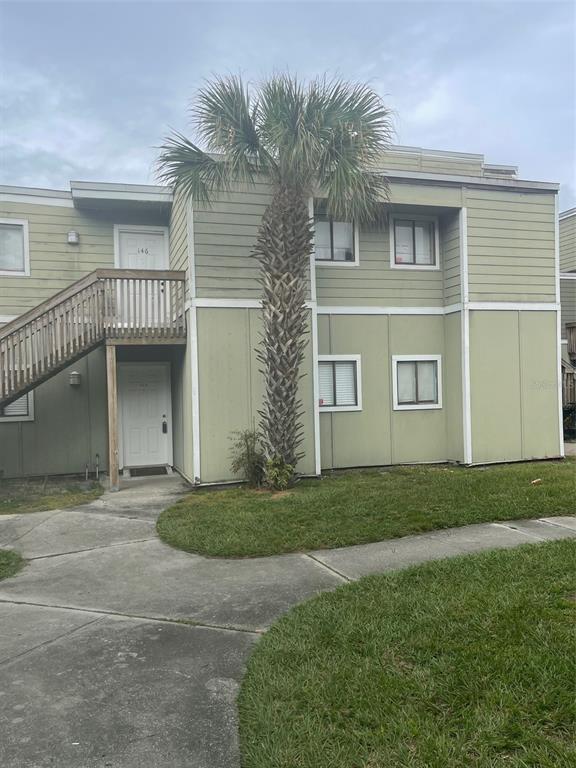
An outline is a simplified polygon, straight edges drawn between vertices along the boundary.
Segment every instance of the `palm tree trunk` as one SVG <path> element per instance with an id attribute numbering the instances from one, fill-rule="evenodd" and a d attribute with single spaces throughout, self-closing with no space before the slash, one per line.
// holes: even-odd
<path id="1" fill-rule="evenodd" d="M 260 261 L 260 283 L 263 291 L 262 300 L 263 330 L 257 354 L 262 367 L 265 385 L 264 399 L 260 415 L 259 431 L 266 460 L 294 468 L 301 455 L 297 451 L 303 440 L 302 404 L 298 397 L 300 370 L 308 340 L 308 310 L 306 306 L 308 278 L 313 235 L 305 196 L 298 190 L 282 188 L 276 192 L 261 222 L 254 254 Z"/>

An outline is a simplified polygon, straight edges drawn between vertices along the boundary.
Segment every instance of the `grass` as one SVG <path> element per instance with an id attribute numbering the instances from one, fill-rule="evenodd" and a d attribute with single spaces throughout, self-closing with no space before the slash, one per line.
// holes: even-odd
<path id="1" fill-rule="evenodd" d="M 572 768 L 576 763 L 574 724 L 576 581 L 575 575 L 576 543 L 561 541 L 441 561 L 394 574 L 369 577 L 301 605 L 275 624 L 259 643 L 249 663 L 239 698 L 242 768 Z"/>
<path id="2" fill-rule="evenodd" d="M 22 568 L 24 561 L 18 553 L 12 550 L 0 549 L 0 580 L 13 576 Z"/>
<path id="3" fill-rule="evenodd" d="M 161 514 L 157 524 L 158 533 L 163 540 L 177 548 L 212 556 L 245 557 L 335 547 L 377 541 L 435 529 L 489 521 L 573 513 L 576 462 L 568 461 L 518 464 L 485 468 L 433 467 L 401 467 L 380 471 L 349 472 L 314 480 L 303 481 L 286 494 L 273 494 L 243 487 L 216 491 L 195 491 Z"/>
<path id="4" fill-rule="evenodd" d="M 19 513 L 25 513 L 58 509 L 80 505 L 96 499 L 102 494 L 103 490 L 99 484 L 76 481 L 69 478 L 65 479 L 49 478 L 51 479 L 0 480 L 0 515 Z"/>

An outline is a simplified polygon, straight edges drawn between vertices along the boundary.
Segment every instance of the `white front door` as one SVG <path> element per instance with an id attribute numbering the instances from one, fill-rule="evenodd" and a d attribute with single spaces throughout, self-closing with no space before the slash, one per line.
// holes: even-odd
<path id="1" fill-rule="evenodd" d="M 169 363 L 118 363 L 118 374 L 119 428 L 120 438 L 120 467 L 137 467 L 167 465 L 172 465 L 172 447 L 170 369 Z"/>
<path id="2" fill-rule="evenodd" d="M 168 235 L 167 229 L 163 227 L 153 227 L 118 225 L 116 229 L 117 243 L 117 252 L 116 256 L 117 266 L 122 269 L 152 269 L 167 270 L 169 266 Z"/>
<path id="3" fill-rule="evenodd" d="M 116 266 L 122 269 L 145 270 L 168 270 L 169 266 L 168 228 L 158 227 L 116 225 Z M 146 325 L 155 326 L 165 310 L 169 316 L 169 309 L 166 305 L 170 298 L 164 282 L 151 282 L 144 289 L 141 280 L 129 280 L 125 284 L 118 285 L 118 306 L 124 308 L 124 320 L 128 323 L 136 323 L 136 316 L 140 313 L 140 325 L 143 315 L 146 319 Z"/>

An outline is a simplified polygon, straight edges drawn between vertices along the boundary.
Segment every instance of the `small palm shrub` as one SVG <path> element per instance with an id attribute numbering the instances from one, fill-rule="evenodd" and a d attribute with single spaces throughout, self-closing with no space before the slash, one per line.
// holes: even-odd
<path id="1" fill-rule="evenodd" d="M 258 488 L 262 486 L 265 475 L 265 458 L 262 450 L 260 446 L 258 436 L 255 430 L 246 429 L 233 432 L 231 438 L 233 442 L 231 452 L 231 468 L 234 474 L 241 475 L 247 482 L 252 487 Z"/>
<path id="2" fill-rule="evenodd" d="M 281 491 L 286 490 L 292 482 L 294 478 L 294 467 L 286 462 L 281 458 L 273 458 L 267 460 L 265 466 L 265 473 L 267 486 L 272 490 Z"/>

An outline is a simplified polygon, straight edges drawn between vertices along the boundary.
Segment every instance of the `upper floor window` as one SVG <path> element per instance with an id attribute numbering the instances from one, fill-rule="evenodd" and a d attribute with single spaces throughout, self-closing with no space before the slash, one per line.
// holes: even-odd
<path id="1" fill-rule="evenodd" d="M 360 356 L 354 355 L 326 355 L 319 357 L 318 367 L 319 379 L 319 405 L 321 410 L 328 411 L 352 411 L 361 410 L 361 389 Z"/>
<path id="2" fill-rule="evenodd" d="M 438 269 L 438 236 L 437 221 L 433 218 L 428 217 L 417 218 L 394 216 L 391 223 L 391 266 L 397 268 Z"/>
<path id="3" fill-rule="evenodd" d="M 314 218 L 315 222 L 315 260 L 340 265 L 353 265 L 358 263 L 357 242 L 356 228 L 353 222 L 337 221 L 322 213 L 316 213 Z"/>
<path id="4" fill-rule="evenodd" d="M 25 220 L 2 218 L 0 222 L 0 275 L 11 276 L 26 276 L 30 274 L 29 267 L 28 238 L 28 222 Z"/>
<path id="5" fill-rule="evenodd" d="M 441 358 L 437 355 L 398 355 L 393 357 L 393 404 L 395 410 L 442 408 Z"/>

